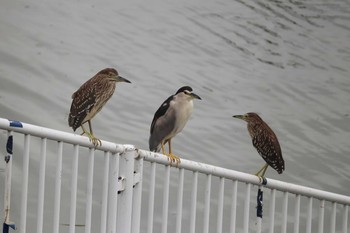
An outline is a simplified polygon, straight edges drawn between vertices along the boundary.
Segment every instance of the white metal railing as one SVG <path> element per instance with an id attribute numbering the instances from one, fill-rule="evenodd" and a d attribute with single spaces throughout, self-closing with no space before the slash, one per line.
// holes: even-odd
<path id="1" fill-rule="evenodd" d="M 311 232 L 338 232 L 347 233 L 350 197 L 333 193 L 271 179 L 259 180 L 256 176 L 215 166 L 182 159 L 178 167 L 171 167 L 166 156 L 143 150 L 139 150 L 130 145 L 120 145 L 105 141 L 95 150 L 87 137 L 0 118 L 0 128 L 4 133 L 0 135 L 0 148 L 7 145 L 5 168 L 5 177 L 1 176 L 0 196 L 4 197 L 4 206 L 0 205 L 0 209 L 4 209 L 4 223 L 2 232 L 10 232 L 15 222 L 19 232 L 71 232 L 134 232 L 163 232 L 205 232 L 245 232 Z M 263 190 L 264 198 L 260 192 L 257 201 L 254 191 Z M 13 152 L 10 139 L 13 138 Z"/>

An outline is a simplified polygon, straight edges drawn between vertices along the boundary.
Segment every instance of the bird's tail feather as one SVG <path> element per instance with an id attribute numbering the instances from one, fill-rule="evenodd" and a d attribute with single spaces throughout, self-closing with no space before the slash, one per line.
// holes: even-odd
<path id="1" fill-rule="evenodd" d="M 152 136 L 150 136 L 149 141 L 149 147 L 150 151 L 155 152 L 159 152 L 161 149 L 160 141 L 159 143 L 157 139 L 156 141 Z"/>

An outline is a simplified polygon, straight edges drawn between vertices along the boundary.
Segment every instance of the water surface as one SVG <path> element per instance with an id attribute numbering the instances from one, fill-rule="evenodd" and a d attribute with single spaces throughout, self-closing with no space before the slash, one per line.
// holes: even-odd
<path id="1" fill-rule="evenodd" d="M 50 2 L 39 1 L 33 2 L 4 0 L 0 9 L 0 117 L 12 119 L 70 132 L 67 122 L 72 93 L 84 82 L 105 67 L 116 67 L 122 76 L 132 81 L 132 84 L 118 84 L 116 92 L 101 113 L 93 119 L 94 133 L 105 140 L 136 145 L 138 148 L 147 149 L 150 124 L 154 113 L 165 98 L 174 93 L 183 85 L 190 85 L 203 100 L 194 102 L 195 107 L 192 117 L 182 133 L 173 140 L 174 151 L 184 158 L 220 166 L 244 172 L 255 173 L 264 163 L 251 144 L 245 123 L 230 116 L 252 111 L 258 112 L 273 129 L 279 138 L 286 164 L 286 172 L 280 175 L 270 168 L 267 173 L 268 177 L 343 194 L 350 195 L 350 151 L 349 147 L 350 129 L 350 40 L 350 4 L 347 0 L 332 1 L 232 1 L 222 0 L 205 2 L 201 1 L 170 1 L 132 2 L 116 1 L 96 2 L 90 1 Z M 0 169 L 4 169 L 4 162 L 0 162 Z M 20 174 L 14 182 L 20 183 Z"/>

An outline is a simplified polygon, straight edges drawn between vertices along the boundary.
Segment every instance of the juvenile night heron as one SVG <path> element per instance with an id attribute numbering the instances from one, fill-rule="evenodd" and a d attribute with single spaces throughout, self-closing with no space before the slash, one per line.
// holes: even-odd
<path id="1" fill-rule="evenodd" d="M 279 142 L 275 134 L 269 126 L 255 113 L 247 113 L 243 115 L 236 115 L 232 117 L 244 120 L 248 123 L 247 126 L 250 135 L 252 139 L 253 146 L 255 147 L 266 163 L 255 175 L 263 178 L 268 167 L 268 165 L 275 169 L 280 175 L 285 168 L 284 162 Z"/>
<path id="2" fill-rule="evenodd" d="M 193 99 L 201 99 L 198 95 L 194 94 L 192 88 L 188 86 L 184 86 L 179 89 L 176 94 L 171 96 L 165 100 L 156 112 L 153 119 L 150 130 L 149 147 L 151 151 L 159 152 L 161 148 L 163 154 L 167 156 L 171 163 L 176 161 L 176 164 L 180 163 L 180 158 L 172 153 L 171 143 L 171 139 L 177 135 L 183 129 L 192 113 L 193 107 Z M 169 149 L 169 153 L 165 153 L 164 145 L 168 142 Z"/>
<path id="3" fill-rule="evenodd" d="M 70 127 L 72 127 L 75 132 L 77 128 L 81 127 L 83 131 L 82 135 L 86 134 L 95 147 L 102 144 L 100 139 L 96 138 L 93 133 L 91 124 L 91 120 L 103 107 L 106 103 L 112 96 L 115 90 L 117 82 L 125 82 L 130 83 L 130 81 L 126 79 L 121 77 L 115 69 L 111 68 L 106 68 L 97 73 L 97 74 L 83 84 L 77 91 L 73 93 L 72 98 L 72 102 L 70 110 L 68 122 Z M 90 132 L 88 132 L 82 125 L 88 121 Z"/>

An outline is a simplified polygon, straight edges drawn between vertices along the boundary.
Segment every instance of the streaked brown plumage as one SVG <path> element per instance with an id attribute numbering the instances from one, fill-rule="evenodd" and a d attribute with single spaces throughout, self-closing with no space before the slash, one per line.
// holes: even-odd
<path id="1" fill-rule="evenodd" d="M 124 82 L 131 83 L 126 79 L 122 78 L 115 69 L 111 68 L 106 68 L 97 73 L 97 74 L 82 85 L 72 96 L 72 102 L 69 115 L 68 122 L 69 126 L 73 128 L 74 132 L 77 128 L 82 127 L 83 133 L 87 135 L 94 146 L 101 145 L 101 141 L 93 135 L 91 124 L 91 120 L 102 108 L 106 103 L 112 96 L 115 90 L 116 84 L 118 82 Z M 90 132 L 87 132 L 83 126 L 87 121 L 89 125 Z"/>
<path id="2" fill-rule="evenodd" d="M 259 177 L 259 173 L 263 177 L 266 171 L 268 165 L 273 168 L 280 174 L 285 170 L 285 166 L 279 142 L 275 134 L 269 126 L 255 113 L 249 113 L 242 115 L 236 115 L 232 117 L 241 119 L 247 122 L 247 127 L 250 135 L 252 139 L 253 146 L 257 149 L 258 152 L 267 163 L 261 170 L 256 173 Z"/>

